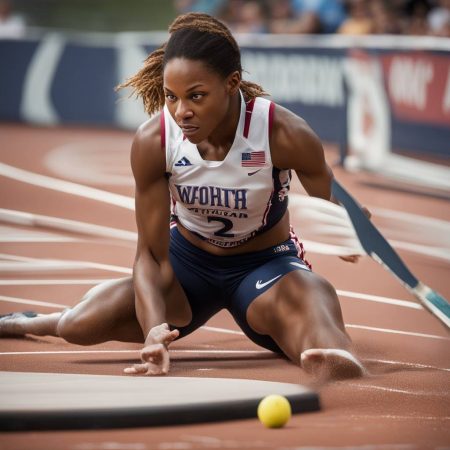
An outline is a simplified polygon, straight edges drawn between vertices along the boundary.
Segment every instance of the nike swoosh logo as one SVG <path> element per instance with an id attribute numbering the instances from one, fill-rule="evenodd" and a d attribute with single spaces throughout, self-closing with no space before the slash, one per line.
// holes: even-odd
<path id="1" fill-rule="evenodd" d="M 282 276 L 282 274 L 279 275 L 263 283 L 262 284 L 262 280 L 258 280 L 255 286 L 258 290 L 263 288 L 269 284 L 276 280 Z"/>
<path id="2" fill-rule="evenodd" d="M 248 174 L 246 175 L 251 176 L 259 172 L 261 169 L 259 169 L 253 172 L 248 173 Z"/>

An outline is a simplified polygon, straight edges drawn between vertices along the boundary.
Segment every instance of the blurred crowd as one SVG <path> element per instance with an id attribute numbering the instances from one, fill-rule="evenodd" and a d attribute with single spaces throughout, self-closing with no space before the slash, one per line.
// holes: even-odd
<path id="1" fill-rule="evenodd" d="M 234 33 L 251 33 L 325 34 L 336 33 L 356 35 L 371 34 L 401 34 L 421 36 L 429 35 L 433 36 L 450 37 L 450 0 L 171 0 L 129 0 L 125 2 L 116 0 L 0 0 L 0 38 L 5 37 L 17 38 L 25 34 L 27 26 L 68 28 L 110 31 L 164 29 L 175 15 L 191 11 L 199 11 L 211 14 L 227 23 Z"/>
<path id="2" fill-rule="evenodd" d="M 450 37 L 450 0 L 175 0 L 174 4 L 177 14 L 192 11 L 199 11 L 211 14 L 224 21 L 234 32 L 247 33 L 280 33 L 301 34 L 336 33 L 352 35 L 377 34 L 401 34 L 421 36 L 426 35 Z"/>

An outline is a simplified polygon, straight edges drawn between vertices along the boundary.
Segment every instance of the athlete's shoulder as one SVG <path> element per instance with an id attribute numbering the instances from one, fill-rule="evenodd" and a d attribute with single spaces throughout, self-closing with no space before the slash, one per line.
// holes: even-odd
<path id="1" fill-rule="evenodd" d="M 301 117 L 288 109 L 278 104 L 274 103 L 273 124 L 273 128 L 274 136 L 278 138 L 277 133 L 282 135 L 287 134 L 291 135 L 304 134 L 315 135 L 314 131 L 310 127 L 306 121 Z"/>
<path id="2" fill-rule="evenodd" d="M 139 126 L 134 137 L 131 149 L 131 166 L 137 185 L 141 186 L 148 183 L 157 178 L 164 176 L 165 172 L 165 154 L 161 139 L 160 112 Z"/>
<path id="3" fill-rule="evenodd" d="M 133 144 L 136 144 L 138 148 L 146 147 L 147 148 L 157 148 L 161 149 L 161 128 L 160 121 L 161 113 L 157 113 L 139 126 L 134 137 Z"/>
<path id="4" fill-rule="evenodd" d="M 290 168 L 295 169 L 302 157 L 307 155 L 311 156 L 317 153 L 323 153 L 323 148 L 319 138 L 305 120 L 288 109 L 278 104 L 275 104 L 270 142 L 273 163 L 278 167 Z"/>

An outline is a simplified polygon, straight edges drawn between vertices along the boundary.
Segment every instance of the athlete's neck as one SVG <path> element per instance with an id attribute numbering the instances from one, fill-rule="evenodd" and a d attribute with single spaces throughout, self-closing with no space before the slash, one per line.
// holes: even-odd
<path id="1" fill-rule="evenodd" d="M 227 152 L 233 143 L 237 129 L 240 117 L 241 99 L 241 95 L 238 91 L 230 100 L 230 106 L 222 122 L 208 137 L 205 141 L 206 145 L 219 149 L 226 149 Z"/>

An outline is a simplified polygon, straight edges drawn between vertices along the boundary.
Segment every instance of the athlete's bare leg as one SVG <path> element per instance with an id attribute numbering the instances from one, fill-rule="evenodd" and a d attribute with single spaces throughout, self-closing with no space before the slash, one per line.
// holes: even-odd
<path id="1" fill-rule="evenodd" d="M 136 317 L 133 281 L 131 277 L 100 283 L 88 291 L 78 305 L 61 312 L 37 316 L 29 318 L 19 313 L 0 319 L 0 336 L 22 336 L 26 334 L 31 334 L 41 336 L 48 335 L 61 337 L 69 342 L 81 345 L 91 345 L 112 340 L 143 343 L 144 339 L 140 325 Z M 168 320 L 174 325 L 180 326 L 190 321 L 189 311 L 183 310 L 184 299 L 180 299 L 181 295 L 179 285 L 175 282 L 167 306 Z"/>
<path id="2" fill-rule="evenodd" d="M 40 336 L 48 335 L 61 337 L 69 342 L 84 345 L 90 345 L 111 340 L 118 340 L 128 342 L 143 342 L 142 332 L 135 315 L 133 282 L 131 277 L 100 283 L 88 291 L 77 305 L 72 308 L 56 313 L 27 317 L 19 313 L 0 319 L 0 336 L 14 335 L 18 336 L 28 334 Z"/>
<path id="3" fill-rule="evenodd" d="M 270 289 L 253 301 L 247 311 L 247 319 L 250 326 L 258 333 L 270 335 L 289 358 L 319 380 L 332 380 L 362 376 L 365 372 L 363 366 L 352 353 L 351 341 L 346 332 L 338 299 L 334 288 L 325 280 L 314 273 L 299 270 L 288 273 Z"/>
<path id="4" fill-rule="evenodd" d="M 29 317 L 21 313 L 16 313 L 0 318 L 0 336 L 22 336 L 26 334 L 32 334 L 38 336 L 52 335 L 57 336 L 56 329 L 57 325 L 64 311 L 49 314 L 39 315 L 35 317 Z"/>

